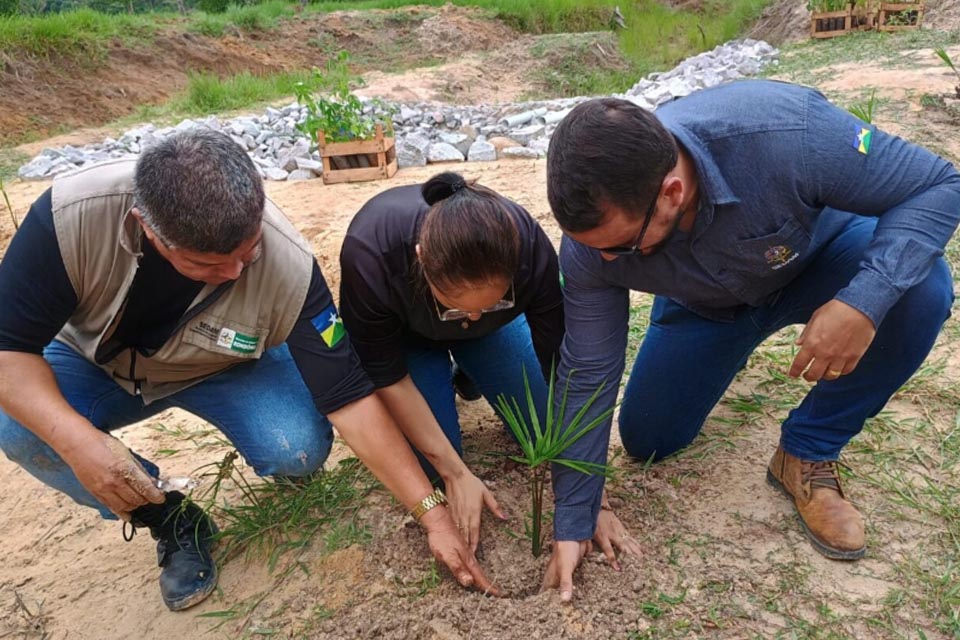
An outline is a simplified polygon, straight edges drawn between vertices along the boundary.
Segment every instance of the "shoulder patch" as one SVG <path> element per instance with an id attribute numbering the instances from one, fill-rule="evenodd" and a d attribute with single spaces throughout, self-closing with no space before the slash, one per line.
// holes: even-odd
<path id="1" fill-rule="evenodd" d="M 331 348 L 335 347 L 343 338 L 346 334 L 342 321 L 338 314 L 335 306 L 331 304 L 319 314 L 311 319 L 311 323 L 317 330 L 326 345 Z"/>
<path id="2" fill-rule="evenodd" d="M 854 130 L 853 147 L 862 154 L 867 155 L 870 149 L 872 137 L 872 128 L 860 124 L 856 124 Z"/>

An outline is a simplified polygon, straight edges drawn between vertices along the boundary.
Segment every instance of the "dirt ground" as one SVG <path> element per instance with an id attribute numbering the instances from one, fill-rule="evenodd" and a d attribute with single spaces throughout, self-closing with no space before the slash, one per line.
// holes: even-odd
<path id="1" fill-rule="evenodd" d="M 791 357 L 790 332 L 770 339 L 738 377 L 694 445 L 679 456 L 650 468 L 617 457 L 611 489 L 619 517 L 642 543 L 643 556 L 624 559 L 622 572 L 615 572 L 594 555 L 579 572 L 575 603 L 562 607 L 555 593 L 537 593 L 546 557 L 534 561 L 522 533 L 528 496 L 521 469 L 487 453 L 512 449 L 491 411 L 480 402 L 461 405 L 468 465 L 489 484 L 512 519 L 506 525 L 484 522 L 481 563 L 509 595 L 499 600 L 465 592 L 431 565 L 423 536 L 385 493 L 372 493 L 358 515 L 369 540 L 329 552 L 321 542 L 283 556 L 272 572 L 265 558 L 233 558 L 222 565 L 219 590 L 207 602 L 185 613 L 168 613 L 157 593 L 154 543 L 144 534 L 124 544 L 118 524 L 107 523 L 48 489 L 0 455 L 0 514 L 3 561 L 0 565 L 0 638 L 98 639 L 103 638 L 419 638 L 441 640 L 504 638 L 960 638 L 960 551 L 955 524 L 960 503 L 960 419 L 956 372 L 960 363 L 960 314 L 955 313 L 924 369 L 844 453 L 853 470 L 846 487 L 868 521 L 868 557 L 850 565 L 820 558 L 804 540 L 790 504 L 764 482 L 764 466 L 777 443 L 779 423 L 807 387 L 778 377 Z M 845 105 L 875 86 L 881 99 L 878 125 L 931 146 L 956 163 L 960 156 L 956 117 L 921 105 L 922 94 L 949 94 L 957 82 L 926 49 L 908 53 L 917 62 L 894 70 L 870 64 L 836 66 L 823 90 Z M 338 289 L 337 254 L 349 219 L 365 201 L 385 187 L 421 182 L 438 170 L 429 167 L 402 170 L 390 182 L 325 186 L 319 181 L 268 184 L 268 192 L 310 241 L 334 292 Z M 160 463 L 165 475 L 190 475 L 202 465 L 222 458 L 226 449 L 205 443 L 207 425 L 187 413 L 169 412 L 119 433 L 126 444 Z M 527 207 L 556 242 L 560 235 L 547 207 L 543 161 L 503 161 L 462 166 L 465 173 Z M 48 182 L 16 182 L 7 189 L 21 217 Z M 0 257 L 14 230 L 9 218 L 0 216 Z M 639 326 L 649 298 L 635 294 Z M 333 459 L 348 455 L 338 440 Z M 497 27 L 487 42 L 503 44 Z M 615 432 L 610 452 L 621 450 Z"/>

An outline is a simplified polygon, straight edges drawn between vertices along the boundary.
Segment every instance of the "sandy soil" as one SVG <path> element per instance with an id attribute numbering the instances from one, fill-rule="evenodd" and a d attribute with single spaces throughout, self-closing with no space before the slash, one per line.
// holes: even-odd
<path id="1" fill-rule="evenodd" d="M 619 516 L 644 546 L 643 557 L 625 559 L 622 573 L 614 572 L 594 555 L 579 572 L 576 603 L 561 607 L 555 594 L 536 592 L 546 558 L 534 561 L 522 536 L 527 493 L 524 477 L 516 466 L 485 454 L 512 449 L 490 410 L 481 403 L 461 405 L 468 463 L 491 487 L 512 517 L 507 525 L 484 522 L 481 564 L 510 595 L 496 600 L 461 591 L 448 576 L 435 581 L 423 536 L 388 496 L 375 491 L 359 513 L 373 540 L 328 554 L 320 543 L 284 556 L 273 572 L 263 558 L 233 558 L 222 566 L 219 591 L 189 613 L 170 614 L 157 594 L 154 543 L 144 534 L 124 544 L 117 524 L 106 523 L 40 484 L 0 456 L 0 513 L 3 561 L 0 565 L 0 638 L 226 638 L 271 636 L 285 638 L 420 638 L 444 640 L 471 638 L 734 638 L 786 636 L 880 638 L 907 637 L 948 638 L 952 635 L 922 601 L 902 594 L 912 584 L 902 567 L 938 544 L 943 525 L 923 514 L 904 518 L 892 498 L 867 481 L 877 464 L 859 448 L 846 458 L 865 472 L 851 480 L 847 488 L 868 519 L 869 556 L 855 565 L 821 559 L 804 540 L 788 502 L 764 483 L 764 466 L 776 443 L 785 399 L 798 388 L 758 389 L 771 363 L 754 358 L 726 396 L 730 400 L 767 392 L 758 412 L 746 415 L 727 401 L 713 413 L 698 443 L 683 455 L 647 469 L 619 458 L 612 491 Z M 309 239 L 334 292 L 338 284 L 337 255 L 348 220 L 363 202 L 385 187 L 424 181 L 437 168 L 401 170 L 391 182 L 325 186 L 318 181 L 268 184 L 268 192 Z M 916 52 L 917 65 L 908 71 L 839 66 L 831 93 L 852 99 L 871 86 L 916 110 L 880 112 L 879 125 L 939 141 L 954 162 L 960 155 L 953 120 L 933 118 L 919 107 L 919 92 L 950 92 L 953 82 L 925 52 Z M 225 448 L 188 442 L 187 435 L 208 441 L 202 421 L 179 411 L 121 431 L 123 441 L 144 455 L 161 461 L 164 474 L 185 475 L 223 456 Z M 467 175 L 513 198 L 539 219 L 555 241 L 560 237 L 547 207 L 543 161 L 506 161 L 463 166 Z M 957 410 L 928 407 L 908 393 L 887 407 L 896 419 L 930 418 L 934 432 L 950 433 Z M 20 216 L 48 184 L 16 182 L 8 190 Z M 931 359 L 947 358 L 947 374 L 933 379 L 934 389 L 945 390 L 958 363 L 955 347 L 946 338 Z M 0 256 L 14 230 L 4 215 L 0 219 Z M 348 455 L 339 440 L 333 458 Z M 610 450 L 616 455 L 620 445 L 615 434 Z M 771 344 L 764 353 L 789 348 Z M 869 624 L 873 615 L 888 626 Z"/>

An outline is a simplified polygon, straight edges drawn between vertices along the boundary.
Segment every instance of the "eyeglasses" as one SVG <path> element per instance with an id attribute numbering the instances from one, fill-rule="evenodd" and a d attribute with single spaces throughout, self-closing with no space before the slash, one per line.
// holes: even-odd
<path id="1" fill-rule="evenodd" d="M 509 293 L 510 299 L 501 299 L 492 306 L 482 309 L 477 312 L 473 312 L 452 308 L 441 311 L 435 295 L 432 295 L 436 311 L 438 316 L 441 321 L 453 321 L 466 319 L 478 313 L 481 315 L 498 311 L 507 310 L 513 308 L 515 304 L 515 294 L 513 282 L 511 284 Z"/>
<path id="2" fill-rule="evenodd" d="M 630 245 L 621 245 L 599 249 L 600 252 L 615 255 L 631 255 L 637 253 L 644 254 L 643 250 L 641 249 L 641 245 L 653 216 L 659 196 L 658 193 L 654 198 L 646 213 L 646 216 L 638 236 Z"/>

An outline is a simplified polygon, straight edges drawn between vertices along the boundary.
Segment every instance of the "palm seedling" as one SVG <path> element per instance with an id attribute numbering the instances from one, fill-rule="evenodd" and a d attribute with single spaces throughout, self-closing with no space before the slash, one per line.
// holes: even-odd
<path id="1" fill-rule="evenodd" d="M 939 47 L 934 50 L 935 54 L 952 70 L 960 81 L 960 73 L 947 52 L 943 47 Z M 960 99 L 960 83 L 955 88 L 956 95 Z"/>
<path id="2" fill-rule="evenodd" d="M 539 557 L 542 552 L 544 539 L 541 530 L 543 506 L 543 496 L 549 463 L 556 463 L 585 474 L 609 476 L 609 469 L 606 465 L 565 458 L 564 453 L 575 443 L 610 417 L 613 411 L 613 406 L 587 423 L 586 415 L 604 388 L 606 383 L 600 385 L 569 422 L 566 421 L 567 395 L 569 388 L 569 376 L 559 407 L 555 407 L 555 392 L 556 382 L 555 371 L 551 372 L 545 415 L 540 419 L 527 376 L 524 369 L 525 399 L 530 422 L 529 426 L 517 398 L 508 399 L 502 395 L 498 397 L 498 408 L 506 423 L 520 445 L 523 455 L 509 458 L 526 466 L 529 473 L 529 483 L 532 508 L 531 540 L 533 557 Z"/>

